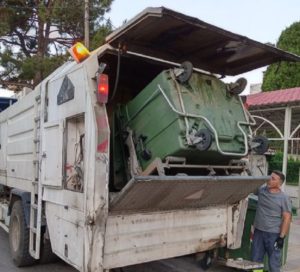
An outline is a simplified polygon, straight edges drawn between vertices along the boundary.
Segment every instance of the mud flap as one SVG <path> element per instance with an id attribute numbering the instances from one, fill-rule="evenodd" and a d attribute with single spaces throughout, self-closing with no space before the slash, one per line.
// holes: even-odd
<path id="1" fill-rule="evenodd" d="M 196 209 L 211 206 L 229 205 L 237 203 L 256 190 L 259 186 L 263 184 L 268 180 L 267 176 L 254 177 L 248 176 L 135 176 L 112 201 L 110 205 L 110 212 L 116 214 L 136 213 L 173 210 L 192 209 Z"/>

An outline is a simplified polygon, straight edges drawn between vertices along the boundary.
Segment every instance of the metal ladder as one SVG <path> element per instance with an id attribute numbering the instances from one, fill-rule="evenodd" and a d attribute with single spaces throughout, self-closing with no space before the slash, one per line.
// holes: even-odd
<path id="1" fill-rule="evenodd" d="M 41 230 L 42 216 L 42 185 L 39 178 L 39 169 L 40 165 L 39 161 L 40 145 L 40 112 L 39 112 L 41 101 L 41 95 L 36 95 L 34 103 L 34 118 L 33 141 L 33 176 L 31 194 L 30 219 L 29 251 L 31 256 L 36 259 L 39 259 L 40 255 Z"/>

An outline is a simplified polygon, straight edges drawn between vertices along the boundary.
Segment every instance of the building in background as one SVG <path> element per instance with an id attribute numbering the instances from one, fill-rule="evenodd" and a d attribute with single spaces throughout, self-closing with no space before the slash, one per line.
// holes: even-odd
<path id="1" fill-rule="evenodd" d="M 262 83 L 257 83 L 255 84 L 250 84 L 250 94 L 256 94 L 262 92 L 261 86 L 262 88 Z"/>

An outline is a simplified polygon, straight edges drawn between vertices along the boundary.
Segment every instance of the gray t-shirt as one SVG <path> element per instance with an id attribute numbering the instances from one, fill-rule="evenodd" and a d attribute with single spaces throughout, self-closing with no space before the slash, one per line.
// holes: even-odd
<path id="1" fill-rule="evenodd" d="M 282 212 L 291 212 L 291 202 L 288 196 L 282 192 L 276 193 L 270 193 L 267 186 L 261 186 L 258 191 L 258 203 L 254 223 L 254 227 L 262 231 L 274 233 L 280 233 L 280 230 L 282 222 Z"/>

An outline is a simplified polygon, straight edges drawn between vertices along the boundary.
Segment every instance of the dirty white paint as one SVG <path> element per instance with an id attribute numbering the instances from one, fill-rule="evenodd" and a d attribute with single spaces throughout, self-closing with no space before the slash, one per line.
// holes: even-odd
<path id="1" fill-rule="evenodd" d="M 109 130 L 106 110 L 104 106 L 99 107 L 94 98 L 95 83 L 88 79 L 98 70 L 98 62 L 97 55 L 93 55 L 88 66 L 86 65 L 86 88 L 89 95 L 87 98 L 86 125 L 86 132 L 89 131 L 89 142 L 86 146 L 86 165 L 88 165 L 88 169 L 85 173 L 85 182 L 84 205 L 86 221 L 86 226 L 84 236 L 85 241 L 84 248 L 84 271 L 101 272 L 104 270 L 103 258 L 104 246 L 104 237 L 106 229 L 106 221 L 108 213 L 108 195 L 109 161 Z M 99 145 L 103 138 L 107 140 L 107 150 L 97 151 Z"/>
<path id="2" fill-rule="evenodd" d="M 144 214 L 116 215 L 108 217 L 106 233 L 105 234 L 105 243 L 104 260 L 106 268 L 110 268 L 168 258 L 207 250 L 223 243 L 227 233 L 227 207 L 218 207 L 199 210 L 176 211 Z"/>
<path id="3" fill-rule="evenodd" d="M 238 204 L 228 208 L 227 213 L 227 248 L 231 249 L 235 249 L 240 248 L 241 245 L 245 219 L 248 205 L 248 198 L 241 200 Z"/>
<path id="4" fill-rule="evenodd" d="M 33 135 L 34 121 L 33 123 L 34 113 L 33 106 L 36 96 L 40 94 L 40 89 L 36 87 L 36 90 L 30 93 L 19 102 L 9 107 L 5 112 L 1 113 L 0 118 L 1 142 L 0 157 L 2 158 L 0 166 L 0 183 L 7 185 L 7 186 L 14 187 L 27 191 L 31 191 L 31 182 L 33 178 Z M 7 181 L 4 184 L 3 179 Z"/>
<path id="5" fill-rule="evenodd" d="M 57 122 L 47 122 L 44 126 L 42 133 L 43 133 L 42 139 L 43 139 L 42 143 L 43 149 L 42 147 L 41 166 L 43 170 L 42 184 L 45 186 L 51 186 L 62 187 L 63 172 L 62 168 L 63 164 L 62 158 L 63 136 L 63 130 L 64 128 L 63 121 Z"/>
<path id="6" fill-rule="evenodd" d="M 46 205 L 46 214 L 49 233 L 53 252 L 70 264 L 82 272 L 83 256 L 83 243 L 84 221 L 84 216 L 83 212 L 69 208 L 65 206 L 54 204 L 47 202 Z"/>
<path id="7" fill-rule="evenodd" d="M 239 214 L 243 208 L 220 206 L 202 209 L 117 215 L 109 214 L 109 194 L 108 190 L 109 176 L 109 159 L 110 133 L 108 123 L 108 118 L 105 106 L 97 104 L 95 95 L 96 83 L 94 79 L 99 65 L 97 57 L 112 47 L 104 46 L 93 53 L 90 58 L 81 64 L 68 63 L 60 68 L 41 83 L 36 90 L 29 94 L 0 115 L 1 144 L 6 147 L 0 150 L 0 158 L 4 158 L 0 165 L 0 183 L 27 191 L 31 191 L 33 172 L 33 106 L 35 97 L 41 94 L 40 125 L 40 150 L 39 154 L 40 170 L 40 181 L 43 186 L 43 199 L 50 238 L 54 252 L 64 260 L 82 272 L 102 272 L 107 269 L 183 255 L 203 251 L 225 245 L 227 237 L 232 246 L 238 245 L 240 234 L 238 228 L 242 218 Z M 84 193 L 64 190 L 64 141 L 66 119 L 79 115 L 84 117 L 85 142 L 84 175 Z M 74 99 L 57 106 L 57 97 L 62 81 L 67 74 L 75 87 Z"/>

